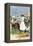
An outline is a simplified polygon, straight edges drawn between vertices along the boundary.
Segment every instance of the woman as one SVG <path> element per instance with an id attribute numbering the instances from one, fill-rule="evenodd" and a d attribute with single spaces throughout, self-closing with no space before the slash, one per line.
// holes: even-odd
<path id="1" fill-rule="evenodd" d="M 23 15 L 21 15 L 21 20 L 20 29 L 21 31 L 25 31 L 26 27 L 24 21 L 25 16 Z"/>

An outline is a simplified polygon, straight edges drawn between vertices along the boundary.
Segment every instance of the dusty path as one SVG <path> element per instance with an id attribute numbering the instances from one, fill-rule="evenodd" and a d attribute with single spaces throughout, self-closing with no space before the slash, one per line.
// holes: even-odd
<path id="1" fill-rule="evenodd" d="M 28 37 L 21 35 L 15 34 L 11 34 L 10 36 L 10 40 L 21 40 L 30 39 L 30 36 L 26 36 Z"/>

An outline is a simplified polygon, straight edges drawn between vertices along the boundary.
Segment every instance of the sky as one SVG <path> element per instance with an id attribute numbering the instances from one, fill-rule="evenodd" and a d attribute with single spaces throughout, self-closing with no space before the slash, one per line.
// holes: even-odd
<path id="1" fill-rule="evenodd" d="M 10 16 L 13 15 L 11 16 L 20 15 L 22 14 L 23 15 L 29 15 L 30 11 L 30 7 L 26 7 L 18 6 L 10 6 Z"/>

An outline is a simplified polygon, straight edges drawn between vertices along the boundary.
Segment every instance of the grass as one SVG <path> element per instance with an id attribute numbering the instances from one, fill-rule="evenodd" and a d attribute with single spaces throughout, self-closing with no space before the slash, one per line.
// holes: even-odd
<path id="1" fill-rule="evenodd" d="M 24 37 L 29 35 L 29 32 L 22 32 L 21 30 L 21 33 L 18 29 L 14 29 L 14 27 L 10 33 L 10 34 L 14 35 L 15 34 L 16 35 L 17 33 L 18 37 Z"/>

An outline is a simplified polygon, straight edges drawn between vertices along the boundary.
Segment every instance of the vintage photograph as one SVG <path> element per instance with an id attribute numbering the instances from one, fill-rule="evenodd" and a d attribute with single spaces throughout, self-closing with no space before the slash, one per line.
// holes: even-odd
<path id="1" fill-rule="evenodd" d="M 30 7 L 20 6 L 10 6 L 10 40 L 25 40 L 30 39 Z"/>

